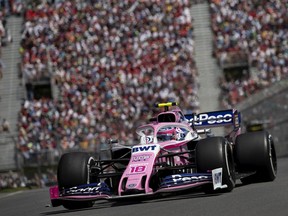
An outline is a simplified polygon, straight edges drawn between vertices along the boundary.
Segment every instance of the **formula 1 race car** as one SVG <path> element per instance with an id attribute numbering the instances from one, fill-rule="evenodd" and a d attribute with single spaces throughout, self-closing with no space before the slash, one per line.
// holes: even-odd
<path id="1" fill-rule="evenodd" d="M 277 166 L 276 153 L 272 137 L 268 132 L 264 131 L 241 133 L 241 116 L 237 110 L 225 110 L 195 114 L 184 115 L 175 102 L 157 104 L 157 106 L 166 109 L 150 120 L 148 124 L 139 127 L 135 130 L 139 138 L 139 142 L 132 146 L 125 146 L 111 141 L 111 159 L 98 160 L 87 152 L 74 152 L 63 154 L 58 165 L 58 185 L 50 188 L 50 198 L 53 207 L 62 205 L 68 209 L 75 209 L 93 206 L 95 200 L 102 199 L 113 200 L 148 196 L 164 193 L 197 188 L 206 193 L 231 192 L 235 186 L 236 179 L 240 179 L 245 184 L 253 182 L 272 181 L 276 178 Z M 216 136 L 211 133 L 211 127 L 227 127 L 231 127 L 231 132 L 225 136 Z"/>

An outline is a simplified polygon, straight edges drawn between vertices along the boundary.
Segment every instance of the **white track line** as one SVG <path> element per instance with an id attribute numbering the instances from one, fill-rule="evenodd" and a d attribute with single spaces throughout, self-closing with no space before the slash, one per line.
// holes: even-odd
<path id="1" fill-rule="evenodd" d="M 9 193 L 2 196 L 0 193 L 0 199 L 6 198 L 12 196 L 22 193 L 24 191 L 16 191 L 18 192 Z"/>

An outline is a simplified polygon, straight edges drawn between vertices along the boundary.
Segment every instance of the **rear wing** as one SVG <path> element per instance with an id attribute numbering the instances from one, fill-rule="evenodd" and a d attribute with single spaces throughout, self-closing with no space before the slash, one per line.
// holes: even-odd
<path id="1" fill-rule="evenodd" d="M 240 112 L 234 109 L 231 109 L 227 110 L 222 110 L 218 111 L 208 112 L 197 114 L 189 114 L 185 115 L 185 117 L 191 124 L 191 125 L 195 127 L 195 129 L 199 129 L 215 127 L 219 127 L 228 126 L 232 125 L 233 126 L 235 130 L 239 128 L 240 128 L 241 118 Z"/>

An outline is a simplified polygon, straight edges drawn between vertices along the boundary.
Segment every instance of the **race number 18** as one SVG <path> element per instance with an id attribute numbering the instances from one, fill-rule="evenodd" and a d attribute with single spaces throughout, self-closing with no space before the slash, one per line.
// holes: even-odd
<path id="1" fill-rule="evenodd" d="M 130 172 L 133 173 L 141 173 L 145 171 L 146 167 L 147 166 L 137 166 L 135 167 L 129 167 L 131 168 Z"/>

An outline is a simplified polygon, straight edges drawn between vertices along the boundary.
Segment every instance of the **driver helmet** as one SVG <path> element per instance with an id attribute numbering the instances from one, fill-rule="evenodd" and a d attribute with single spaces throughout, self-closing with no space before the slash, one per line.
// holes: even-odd
<path id="1" fill-rule="evenodd" d="M 176 130 L 173 128 L 164 128 L 160 129 L 157 133 L 157 137 L 158 141 L 162 141 L 163 142 L 165 141 L 176 140 Z"/>

